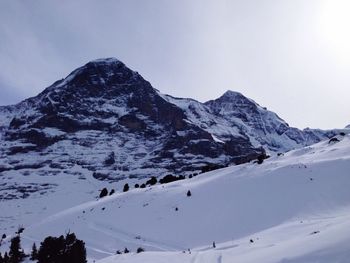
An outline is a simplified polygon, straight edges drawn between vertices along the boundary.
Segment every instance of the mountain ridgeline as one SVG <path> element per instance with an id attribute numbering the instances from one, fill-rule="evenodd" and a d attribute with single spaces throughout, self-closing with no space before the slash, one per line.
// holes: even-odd
<path id="1" fill-rule="evenodd" d="M 117 180 L 128 177 L 147 177 L 151 175 L 159 176 L 168 173 L 192 173 L 199 170 L 206 165 L 223 165 L 243 163 L 257 158 L 269 151 L 282 152 L 314 143 L 340 132 L 335 130 L 327 131 L 307 129 L 301 130 L 291 127 L 274 113 L 267 110 L 238 92 L 228 91 L 218 99 L 203 103 L 190 99 L 175 98 L 171 96 L 162 94 L 140 75 L 115 58 L 108 58 L 92 61 L 75 70 L 64 79 L 57 81 L 38 95 L 23 101 L 15 105 L 0 107 L 0 152 L 1 158 L 0 171 L 27 169 L 40 169 L 54 174 L 57 169 L 70 171 L 74 167 L 78 166 L 91 172 L 96 179 Z"/>

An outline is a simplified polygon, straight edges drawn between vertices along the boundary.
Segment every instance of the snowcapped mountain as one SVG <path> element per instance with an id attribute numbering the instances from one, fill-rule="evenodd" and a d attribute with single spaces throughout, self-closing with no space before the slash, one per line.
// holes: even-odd
<path id="1" fill-rule="evenodd" d="M 234 163 L 241 163 L 254 159 L 268 151 L 277 151 L 282 152 L 314 143 L 334 135 L 340 131 L 326 131 L 306 129 L 302 131 L 291 127 L 274 113 L 266 110 L 250 99 L 237 92 L 228 91 L 218 99 L 204 103 L 191 99 L 176 98 L 162 94 L 140 75 L 115 58 L 109 58 L 92 61 L 75 70 L 64 79 L 57 81 L 38 95 L 11 106 L 0 107 L 0 171 L 21 170 L 36 168 L 46 168 L 46 174 L 55 174 L 58 168 L 70 173 L 71 168 L 78 165 L 89 170 L 96 179 L 119 180 L 131 177 L 148 177 L 152 175 L 159 176 L 166 173 L 185 174 L 198 172 L 205 165 L 226 165 Z"/>
<path id="2" fill-rule="evenodd" d="M 22 174 L 28 174 L 33 170 L 43 175 L 56 175 L 62 171 L 80 177 L 90 176 L 100 180 L 118 181 L 130 178 L 144 178 L 152 176 L 163 176 L 168 173 L 186 175 L 200 172 L 203 167 L 209 165 L 223 166 L 247 162 L 272 151 L 282 152 L 314 143 L 339 133 L 341 131 L 301 130 L 291 127 L 274 113 L 266 110 L 253 101 L 236 92 L 228 91 L 220 98 L 204 103 L 191 99 L 176 98 L 162 94 L 140 75 L 115 58 L 106 58 L 92 61 L 75 70 L 64 79 L 57 81 L 38 95 L 23 101 L 15 105 L 0 107 L 0 173 L 16 171 Z M 10 197 L 20 198 L 22 193 L 15 190 L 6 193 Z M 80 169 L 87 170 L 83 174 Z M 17 189 L 13 184 L 10 188 Z"/>
<path id="3" fill-rule="evenodd" d="M 206 102 L 205 105 L 209 107 L 215 115 L 221 116 L 223 118 L 232 126 L 239 128 L 242 134 L 246 134 L 252 142 L 256 142 L 265 148 L 271 151 L 280 151 L 282 152 L 308 145 L 314 144 L 325 138 L 335 136 L 340 131 L 326 131 L 311 129 L 300 130 L 296 128 L 291 127 L 275 113 L 270 111 L 238 92 L 228 91 L 217 99 Z"/>
<path id="4" fill-rule="evenodd" d="M 18 163 L 25 167 L 46 167 L 70 170 L 73 165 L 78 164 L 94 172 L 94 176 L 103 179 L 118 179 L 130 176 L 138 177 L 170 173 L 194 172 L 207 164 L 220 164 L 239 163 L 251 160 L 265 152 L 261 147 L 252 145 L 249 138 L 232 131 L 225 141 L 216 140 L 215 136 L 195 122 L 188 119 L 184 110 L 173 104 L 166 99 L 136 72 L 132 71 L 115 58 L 92 61 L 74 71 L 67 77 L 54 83 L 37 96 L 26 100 L 16 105 L 0 108 L 1 146 L 1 155 L 6 158 L 1 159 L 0 170 L 20 169 Z"/>

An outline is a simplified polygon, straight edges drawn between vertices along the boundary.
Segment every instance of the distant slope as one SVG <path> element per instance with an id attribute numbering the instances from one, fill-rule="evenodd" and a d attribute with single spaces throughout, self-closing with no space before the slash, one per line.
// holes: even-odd
<path id="1" fill-rule="evenodd" d="M 203 174 L 193 178 L 165 185 L 158 185 L 144 189 L 133 189 L 126 193 L 120 193 L 98 200 L 85 203 L 49 216 L 42 217 L 28 225 L 23 236 L 25 245 L 29 247 L 34 240 L 40 240 L 47 235 L 58 235 L 70 230 L 86 241 L 89 256 L 93 258 L 103 258 L 127 247 L 133 251 L 138 247 L 142 247 L 149 251 L 167 251 L 162 253 L 145 253 L 138 255 L 124 255 L 116 257 L 117 262 L 146 262 L 147 258 L 153 262 L 163 262 L 176 255 L 172 262 L 212 262 L 221 258 L 221 263 L 242 259 L 238 262 L 255 262 L 262 257 L 266 258 L 265 262 L 304 262 L 306 258 L 318 258 L 317 250 L 325 251 L 325 259 L 330 259 L 337 255 L 343 257 L 350 254 L 344 243 L 349 241 L 350 195 L 349 189 L 350 179 L 348 172 L 350 168 L 350 136 L 337 136 L 338 140 L 326 141 L 265 160 L 263 164 L 249 163 Z M 178 252 L 189 248 L 193 251 L 191 255 Z M 46 196 L 36 202 L 47 204 Z M 214 240 L 218 245 L 217 249 L 210 249 Z M 8 203 L 4 203 L 3 210 L 9 210 Z M 192 194 L 191 198 L 186 196 L 188 189 Z M 112 258 L 102 262 L 114 262 Z M 29 207 L 22 208 L 31 212 Z M 73 195 L 80 196 L 78 191 Z M 301 256 L 303 260 L 295 260 Z M 80 191 L 87 192 L 82 187 Z"/>

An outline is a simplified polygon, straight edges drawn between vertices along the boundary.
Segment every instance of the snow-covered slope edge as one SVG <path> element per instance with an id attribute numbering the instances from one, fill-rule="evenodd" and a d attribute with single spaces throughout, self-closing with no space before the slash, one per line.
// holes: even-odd
<path id="1" fill-rule="evenodd" d="M 265 262 L 311 262 L 306 259 L 320 262 L 347 262 L 342 259 L 349 254 L 347 244 L 350 240 L 349 220 L 350 216 L 350 178 L 348 172 L 350 168 L 350 135 L 338 136 L 339 142 L 324 141 L 314 145 L 287 153 L 283 156 L 270 158 L 260 165 L 252 163 L 234 166 L 200 175 L 194 178 L 165 185 L 157 185 L 151 188 L 141 189 L 134 189 L 126 193 L 119 193 L 103 199 L 89 202 L 41 219 L 26 228 L 23 239 L 25 246 L 29 247 L 33 241 L 38 241 L 49 235 L 59 235 L 69 230 L 75 233 L 86 242 L 89 258 L 94 259 L 103 258 L 127 247 L 133 251 L 138 247 L 144 247 L 148 253 L 115 256 L 100 262 L 195 262 L 261 262 L 262 256 Z M 218 244 L 216 249 L 211 248 L 213 240 Z M 188 189 L 193 194 L 189 197 L 185 196 Z M 189 248 L 192 254 L 181 253 Z"/>
<path id="2" fill-rule="evenodd" d="M 221 262 L 228 262 L 255 263 L 259 262 L 270 263 L 308 263 L 312 262 L 323 263 L 335 262 L 340 263 L 347 263 L 350 255 L 348 243 L 350 242 L 349 233 L 350 221 L 349 210 L 337 213 L 328 215 L 328 218 L 318 219 L 310 219 L 304 222 L 298 221 L 291 222 L 254 234 L 253 244 L 248 239 L 249 237 L 217 244 L 215 248 L 209 246 L 193 249 L 191 253 L 178 251 L 174 252 L 146 252 L 139 254 L 134 254 L 116 255 L 97 261 L 97 263 L 137 263 L 150 262 L 159 263 L 164 262 L 181 263 L 200 262 L 204 263 Z"/>

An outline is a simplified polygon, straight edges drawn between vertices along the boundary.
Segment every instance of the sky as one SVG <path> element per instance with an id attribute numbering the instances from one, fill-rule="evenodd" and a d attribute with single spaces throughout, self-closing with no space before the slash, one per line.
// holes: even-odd
<path id="1" fill-rule="evenodd" d="M 63 78 L 76 68 L 94 59 L 115 56 L 132 69 L 137 71 L 157 89 L 164 93 L 179 97 L 191 97 L 202 102 L 219 97 L 228 89 L 240 92 L 276 113 L 292 126 L 300 128 L 342 128 L 350 123 L 350 1 L 346 0 L 165 0 L 116 0 L 110 1 L 72 0 L 1 0 L 0 5 L 0 105 L 13 104 L 37 94 L 57 80 Z"/>

